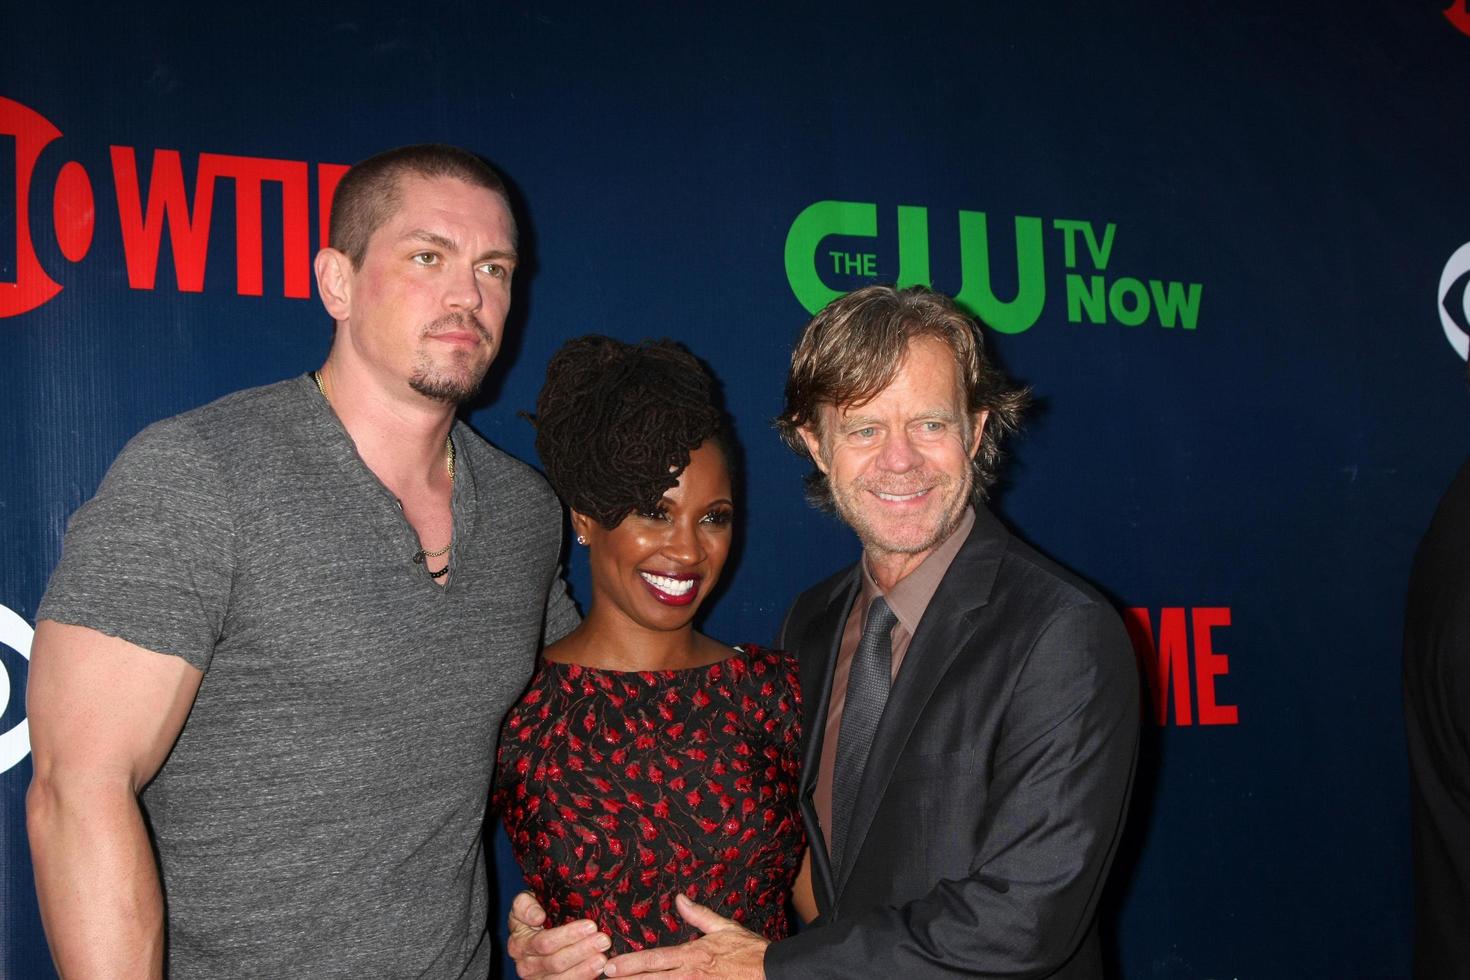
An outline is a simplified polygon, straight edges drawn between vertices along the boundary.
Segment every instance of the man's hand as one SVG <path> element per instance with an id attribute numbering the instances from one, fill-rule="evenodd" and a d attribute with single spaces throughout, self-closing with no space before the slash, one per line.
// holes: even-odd
<path id="1" fill-rule="evenodd" d="M 764 980 L 763 961 L 769 941 L 679 894 L 675 906 L 683 919 L 704 933 L 702 937 L 679 946 L 652 949 L 620 955 L 608 962 L 603 971 L 608 977 L 629 978 L 655 974 L 661 980 L 683 980 L 687 978 L 722 978 L 726 980 Z"/>
<path id="2" fill-rule="evenodd" d="M 608 936 L 597 931 L 596 925 L 588 920 L 579 920 L 549 929 L 544 928 L 545 912 L 530 892 L 521 892 L 514 898 L 508 918 L 508 952 L 516 964 L 518 975 L 524 980 L 592 980 L 600 976 L 607 960 L 604 954 L 611 942 Z"/>

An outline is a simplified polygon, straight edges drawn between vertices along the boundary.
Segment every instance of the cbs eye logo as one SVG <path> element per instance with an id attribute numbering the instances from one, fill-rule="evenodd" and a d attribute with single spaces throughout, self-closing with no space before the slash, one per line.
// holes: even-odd
<path id="1" fill-rule="evenodd" d="M 26 620 L 5 606 L 0 605 L 0 644 L 13 650 L 28 661 L 34 630 Z M 18 722 L 0 734 L 0 773 L 4 773 L 22 760 L 30 751 L 28 721 L 23 718 Z M 0 658 L 0 718 L 5 715 L 11 698 L 12 688 L 9 671 L 4 658 Z"/>
<path id="2" fill-rule="evenodd" d="M 1445 334 L 1451 345 L 1462 359 L 1470 360 L 1470 243 L 1465 243 L 1454 252 L 1445 266 L 1440 279 L 1438 294 L 1438 311 Z"/>

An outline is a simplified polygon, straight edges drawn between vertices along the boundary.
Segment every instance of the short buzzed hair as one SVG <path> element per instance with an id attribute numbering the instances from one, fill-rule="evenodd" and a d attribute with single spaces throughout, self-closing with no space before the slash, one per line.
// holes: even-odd
<path id="1" fill-rule="evenodd" d="M 350 168 L 337 185 L 331 206 L 329 245 L 347 256 L 355 269 L 361 268 L 372 234 L 395 214 L 401 200 L 401 177 L 412 175 L 427 178 L 450 177 L 496 193 L 509 204 L 508 194 L 500 176 L 478 156 L 460 148 L 444 144 L 416 144 L 384 151 L 362 161 Z"/>
<path id="2" fill-rule="evenodd" d="M 989 413 L 973 463 L 973 501 L 983 503 L 997 478 L 1002 438 L 1016 431 L 1030 398 L 1028 389 L 1015 386 L 986 357 L 980 326 L 948 297 L 921 286 L 900 289 L 887 285 L 873 285 L 849 293 L 828 304 L 808 323 L 794 349 L 785 391 L 785 411 L 774 421 L 785 442 L 799 454 L 810 456 L 799 430 L 809 428 L 822 440 L 821 410 L 824 405 L 839 407 L 864 404 L 893 383 L 912 340 L 928 336 L 943 342 L 953 355 L 968 414 Z M 834 505 L 829 483 L 819 468 L 807 476 L 807 497 L 813 505 L 830 512 Z"/>

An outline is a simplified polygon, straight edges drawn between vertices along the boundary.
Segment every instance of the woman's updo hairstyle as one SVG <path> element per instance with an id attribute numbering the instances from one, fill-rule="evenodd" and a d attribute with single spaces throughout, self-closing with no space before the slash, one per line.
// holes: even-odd
<path id="1" fill-rule="evenodd" d="M 589 335 L 566 342 L 552 357 L 537 403 L 536 448 L 551 486 L 567 506 L 612 530 L 632 511 L 652 511 L 688 464 L 692 451 L 711 438 L 722 445 L 722 416 L 713 399 L 713 382 L 696 359 L 673 340 L 645 341 L 635 346 L 603 335 Z"/>

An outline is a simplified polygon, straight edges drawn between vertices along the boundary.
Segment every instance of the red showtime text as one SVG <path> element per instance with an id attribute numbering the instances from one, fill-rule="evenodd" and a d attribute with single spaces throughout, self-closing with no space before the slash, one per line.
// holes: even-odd
<path id="1" fill-rule="evenodd" d="M 314 169 L 308 162 L 210 153 L 198 153 L 192 181 L 187 178 L 179 150 L 153 150 L 145 189 L 140 173 L 140 155 L 134 147 L 112 145 L 109 150 L 118 226 L 130 288 L 154 290 L 165 234 L 172 259 L 175 287 L 182 292 L 201 292 L 204 287 L 216 182 L 230 180 L 234 188 L 236 293 L 255 297 L 263 294 L 262 187 L 269 182 L 280 186 L 284 296 L 294 298 L 310 297 L 312 248 L 310 194 Z M 14 279 L 0 282 L 0 318 L 21 315 L 52 300 L 63 288 L 43 267 L 34 248 L 29 204 L 37 161 L 48 146 L 63 134 L 44 116 L 15 101 L 0 97 L 0 147 L 14 141 L 14 188 L 0 188 L 0 236 L 14 236 Z M 80 163 L 71 160 L 61 167 L 52 190 L 52 220 L 59 249 L 67 261 L 80 263 L 90 250 L 98 217 L 92 179 Z M 315 164 L 317 245 L 327 244 L 331 201 L 346 165 Z"/>
<path id="2" fill-rule="evenodd" d="M 1229 656 L 1217 650 L 1218 631 L 1231 625 L 1231 610 L 1227 607 L 1164 607 L 1154 617 L 1147 608 L 1126 609 L 1124 620 L 1148 685 L 1149 700 L 1144 711 L 1161 727 L 1169 723 L 1171 703 L 1173 724 L 1180 726 L 1201 725 L 1238 725 L 1238 706 L 1219 703 L 1218 680 L 1229 673 Z"/>

